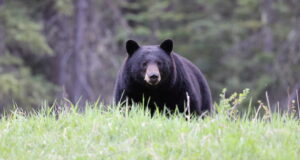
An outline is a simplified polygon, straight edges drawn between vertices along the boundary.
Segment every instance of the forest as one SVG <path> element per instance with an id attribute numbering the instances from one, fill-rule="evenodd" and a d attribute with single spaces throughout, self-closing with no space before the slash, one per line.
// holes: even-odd
<path id="1" fill-rule="evenodd" d="M 220 94 L 225 87 L 228 93 L 240 92 L 246 88 L 250 89 L 250 97 L 255 107 L 259 100 L 266 101 L 266 95 L 271 106 L 279 106 L 284 110 L 297 101 L 300 84 L 300 10 L 299 0 L 212 0 L 208 1 L 204 0 L 183 1 L 179 0 L 154 0 L 150 1 L 142 0 L 11 0 L 0 0 L 0 113 L 16 106 L 24 110 L 38 109 L 43 103 L 52 104 L 66 99 L 73 103 L 81 103 L 98 101 L 109 104 L 111 101 L 116 75 L 126 55 L 125 42 L 129 39 L 133 39 L 143 44 L 159 44 L 164 40 L 169 38 L 174 41 L 174 51 L 189 59 L 200 68 L 206 77 L 212 91 L 214 101 L 218 101 Z"/>

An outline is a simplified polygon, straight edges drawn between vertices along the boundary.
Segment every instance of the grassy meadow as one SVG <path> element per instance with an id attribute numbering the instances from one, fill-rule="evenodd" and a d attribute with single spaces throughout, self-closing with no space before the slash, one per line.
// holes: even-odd
<path id="1" fill-rule="evenodd" d="M 5 116 L 0 119 L 0 160 L 12 160 L 53 159 L 57 160 L 64 159 L 84 160 L 89 159 L 165 159 L 184 159 L 188 160 L 209 159 L 222 159 L 226 160 L 239 159 L 271 160 L 278 159 L 287 160 L 300 159 L 300 128 L 299 121 L 291 114 L 285 114 L 269 113 L 266 106 L 260 106 L 260 110 L 247 114 L 240 115 L 236 108 L 244 99 L 246 93 L 234 95 L 228 98 L 223 98 L 216 106 L 218 112 L 203 118 L 190 118 L 186 115 L 177 114 L 169 117 L 160 114 L 156 114 L 152 117 L 137 105 L 133 106 L 130 112 L 123 108 L 123 110 L 118 107 L 111 107 L 111 109 L 102 109 L 106 107 L 99 104 L 90 105 L 84 113 L 78 113 L 74 106 L 59 113 L 58 115 L 53 113 L 50 109 L 44 109 L 36 113 L 25 115 L 21 112 L 17 110 Z"/>

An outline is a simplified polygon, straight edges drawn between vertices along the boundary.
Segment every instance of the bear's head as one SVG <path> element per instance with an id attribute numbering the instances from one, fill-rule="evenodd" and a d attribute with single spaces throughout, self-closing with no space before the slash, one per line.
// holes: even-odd
<path id="1" fill-rule="evenodd" d="M 172 40 L 168 40 L 170 39 L 164 41 L 159 45 L 139 46 L 138 43 L 132 40 L 128 40 L 126 43 L 126 48 L 128 55 L 127 63 L 126 65 L 129 76 L 136 82 L 143 85 L 154 88 L 162 84 L 169 79 L 172 73 L 173 67 L 172 59 L 171 54 L 172 54 L 173 44 Z"/>

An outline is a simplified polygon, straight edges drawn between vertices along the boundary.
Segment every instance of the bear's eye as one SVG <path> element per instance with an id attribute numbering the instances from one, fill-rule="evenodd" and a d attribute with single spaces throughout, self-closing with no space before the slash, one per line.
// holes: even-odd
<path id="1" fill-rule="evenodd" d="M 142 66 L 145 67 L 147 64 L 147 62 L 142 62 Z"/>
<path id="2" fill-rule="evenodd" d="M 157 65 L 160 66 L 161 66 L 161 62 L 157 62 Z"/>

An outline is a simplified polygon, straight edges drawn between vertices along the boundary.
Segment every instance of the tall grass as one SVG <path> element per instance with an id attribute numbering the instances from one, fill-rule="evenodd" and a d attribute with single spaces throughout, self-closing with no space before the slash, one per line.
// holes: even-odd
<path id="1" fill-rule="evenodd" d="M 226 98 L 225 94 L 221 94 L 221 101 L 216 105 L 216 112 L 203 118 L 187 118 L 187 115 L 177 113 L 168 117 L 158 113 L 151 117 L 149 112 L 143 110 L 140 105 L 127 106 L 123 107 L 117 106 L 106 106 L 97 103 L 93 104 L 87 104 L 87 108 L 85 112 L 81 113 L 77 112 L 76 105 L 65 104 L 71 107 L 61 109 L 58 114 L 50 108 L 44 109 L 28 116 L 17 110 L 7 115 L 0 119 L 0 159 L 6 160 L 31 159 L 74 159 L 78 160 L 93 159 L 211 159 L 261 159 L 265 160 L 272 159 L 300 159 L 300 125 L 294 114 L 287 114 L 271 113 L 268 106 L 261 103 L 259 109 L 251 112 L 252 104 L 249 104 L 249 111 L 244 114 L 239 114 L 239 108 L 248 94 L 248 89 L 242 93 L 234 94 Z"/>

